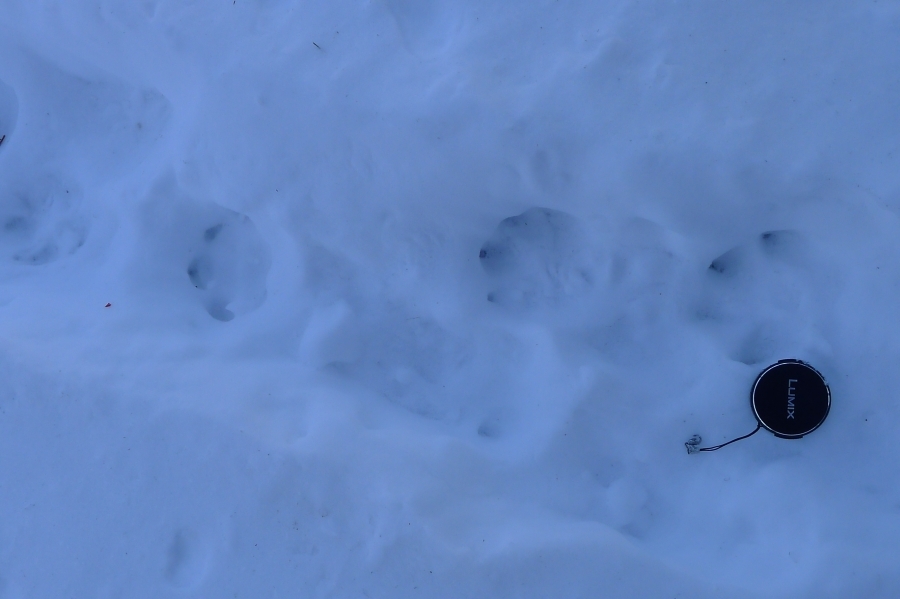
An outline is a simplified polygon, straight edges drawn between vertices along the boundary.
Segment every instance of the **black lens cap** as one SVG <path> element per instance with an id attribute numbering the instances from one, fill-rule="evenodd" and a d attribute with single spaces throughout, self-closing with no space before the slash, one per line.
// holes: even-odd
<path id="1" fill-rule="evenodd" d="M 830 390 L 823 376 L 811 366 L 799 360 L 782 360 L 765 369 L 757 378 L 752 388 L 751 397 L 752 408 L 757 419 L 763 427 L 782 438 L 797 439 L 813 431 L 823 423 L 829 412 L 831 404 Z"/>

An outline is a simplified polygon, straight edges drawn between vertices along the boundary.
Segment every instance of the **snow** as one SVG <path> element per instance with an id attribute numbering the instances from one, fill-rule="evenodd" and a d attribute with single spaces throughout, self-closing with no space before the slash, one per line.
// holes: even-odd
<path id="1" fill-rule="evenodd" d="M 0 387 L 0 597 L 748 597 L 895 597 L 900 591 L 900 484 L 890 465 L 897 462 L 900 251 L 900 120 L 900 2 L 740 3 L 659 0 L 495 2 L 463 0 L 232 0 L 4 0 L 0 19 Z M 782 358 L 806 359 L 828 378 L 834 403 L 824 426 L 798 442 L 764 432 L 714 453 L 687 456 L 683 443 L 695 433 L 712 445 L 753 430 L 748 389 L 762 368 Z"/>

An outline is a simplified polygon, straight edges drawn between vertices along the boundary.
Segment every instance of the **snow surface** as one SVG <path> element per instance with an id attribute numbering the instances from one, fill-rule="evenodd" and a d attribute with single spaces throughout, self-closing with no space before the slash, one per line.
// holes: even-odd
<path id="1" fill-rule="evenodd" d="M 900 596 L 899 368 L 900 294 L 900 3 L 891 0 L 832 2 L 357 0 L 1 0 L 0 15 L 0 392 L 0 598 L 443 597 L 872 598 Z M 748 388 L 763 366 L 788 356 L 810 361 L 829 379 L 835 403 L 822 429 L 797 442 L 762 433 L 716 453 L 687 456 L 682 443 L 697 432 L 713 444 L 753 430 Z"/>

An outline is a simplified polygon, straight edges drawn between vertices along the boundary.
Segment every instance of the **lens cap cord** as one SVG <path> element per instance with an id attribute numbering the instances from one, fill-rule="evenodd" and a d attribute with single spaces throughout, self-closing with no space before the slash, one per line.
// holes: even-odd
<path id="1" fill-rule="evenodd" d="M 748 434 L 736 438 L 716 446 L 701 448 L 699 446 L 702 441 L 702 436 L 694 434 L 685 444 L 688 454 L 715 451 L 732 443 L 748 438 L 758 432 L 762 426 L 762 424 L 758 422 L 756 428 Z"/>

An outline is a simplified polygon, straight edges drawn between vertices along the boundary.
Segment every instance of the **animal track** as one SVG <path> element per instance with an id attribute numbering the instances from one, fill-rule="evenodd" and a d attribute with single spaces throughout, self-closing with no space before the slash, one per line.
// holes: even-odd
<path id="1" fill-rule="evenodd" d="M 709 266 L 709 269 L 720 274 L 730 276 L 741 269 L 743 258 L 743 253 L 740 248 L 735 248 L 723 254 L 712 261 Z"/>
<path id="2" fill-rule="evenodd" d="M 168 583 L 177 588 L 182 588 L 194 586 L 203 578 L 207 566 L 208 556 L 192 531 L 185 529 L 179 529 L 174 534 L 167 551 L 164 575 Z"/>
<path id="3" fill-rule="evenodd" d="M 78 165 L 80 177 L 87 181 L 95 177 L 105 181 L 135 165 L 161 136 L 172 112 L 170 103 L 160 92 L 151 88 L 139 88 L 119 79 L 100 76 L 87 78 L 66 72 L 34 57 L 28 64 L 33 77 L 28 83 L 30 87 L 28 121 L 23 122 L 19 137 L 21 152 L 17 151 L 26 168 L 32 163 L 42 163 L 62 157 Z"/>
<path id="4" fill-rule="evenodd" d="M 171 282 L 179 286 L 189 286 L 211 317 L 224 322 L 258 308 L 266 299 L 266 279 L 271 262 L 269 249 L 249 217 L 213 203 L 202 203 L 185 197 L 177 191 L 173 181 L 167 181 L 160 186 L 147 206 L 145 217 L 149 235 L 152 239 L 151 245 L 159 245 L 159 253 L 168 253 L 170 257 L 163 261 L 181 275 Z M 171 278 L 171 274 L 159 273 L 164 278 Z"/>
<path id="5" fill-rule="evenodd" d="M 590 254 L 584 233 L 575 217 L 562 212 L 546 208 L 533 208 L 519 215 L 503 219 L 492 237 L 480 249 L 479 260 L 495 286 L 488 296 L 489 301 L 505 306 L 531 307 L 558 304 L 569 297 L 581 295 L 590 289 L 595 278 Z"/>
<path id="6" fill-rule="evenodd" d="M 417 55 L 430 55 L 443 51 L 452 41 L 455 34 L 462 24 L 454 3 L 442 1 L 420 2 L 413 0 L 386 0 L 386 6 L 395 20 L 404 44 L 409 51 Z"/>
<path id="7" fill-rule="evenodd" d="M 744 246 L 733 248 L 715 259 L 710 264 L 709 269 L 723 275 L 732 276 L 744 269 L 747 262 L 752 259 L 750 255 L 756 250 L 761 250 L 764 255 L 769 258 L 783 261 L 798 257 L 803 248 L 803 238 L 798 232 L 787 230 L 765 232 L 759 235 L 757 243 L 750 246 Z"/>
<path id="8" fill-rule="evenodd" d="M 249 312 L 262 304 L 266 296 L 265 278 L 270 264 L 268 250 L 252 222 L 247 216 L 219 208 L 216 223 L 204 229 L 199 241 L 190 252 L 194 255 L 188 263 L 186 273 L 190 282 L 201 293 L 204 306 L 213 318 L 226 322 L 232 320 L 236 314 Z"/>
<path id="9" fill-rule="evenodd" d="M 805 241 L 802 235 L 796 231 L 788 230 L 778 230 L 761 233 L 759 243 L 764 253 L 771 258 L 784 261 L 801 258 L 805 245 Z"/>
<path id="10" fill-rule="evenodd" d="M 78 210 L 82 198 L 80 189 L 72 184 L 66 184 L 53 177 L 46 176 L 32 180 L 26 184 L 19 183 L 10 186 L 0 192 L 0 249 L 11 261 L 28 265 L 43 265 L 75 252 L 86 242 L 88 227 Z"/>
<path id="11" fill-rule="evenodd" d="M 0 81 L 0 139 L 0 153 L 9 147 L 10 139 L 16 125 L 18 114 L 18 101 L 16 93 L 11 87 Z"/>
<path id="12" fill-rule="evenodd" d="M 820 295 L 815 290 L 817 280 L 807 258 L 807 241 L 799 232 L 787 230 L 763 232 L 751 242 L 732 248 L 711 261 L 702 290 L 700 318 L 712 326 L 732 358 L 749 365 L 759 364 L 776 358 L 781 353 L 798 351 L 814 337 L 813 324 L 815 314 L 812 309 Z"/>

